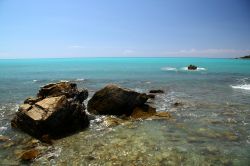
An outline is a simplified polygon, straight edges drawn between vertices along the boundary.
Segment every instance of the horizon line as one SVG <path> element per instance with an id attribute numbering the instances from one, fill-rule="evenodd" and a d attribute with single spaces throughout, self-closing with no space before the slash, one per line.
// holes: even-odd
<path id="1" fill-rule="evenodd" d="M 120 57 L 116 56 L 95 56 L 91 57 L 89 56 L 86 56 L 82 57 L 30 57 L 8 58 L 0 58 L 0 60 L 22 60 L 31 59 L 29 60 L 36 59 L 76 59 L 93 58 L 199 58 L 216 59 L 236 59 L 241 57 L 243 56 L 233 57 L 206 57 L 190 56 L 177 57 L 169 56 L 138 56 L 118 56 Z"/>

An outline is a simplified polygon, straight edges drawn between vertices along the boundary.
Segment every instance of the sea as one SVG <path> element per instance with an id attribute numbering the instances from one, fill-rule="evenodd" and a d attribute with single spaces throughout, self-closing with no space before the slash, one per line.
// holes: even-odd
<path id="1" fill-rule="evenodd" d="M 230 165 L 245 166 L 250 165 L 250 60 L 237 59 L 189 58 L 69 58 L 51 59 L 6 59 L 0 60 L 0 165 L 96 165 L 134 165 L 138 166 L 187 165 L 193 166 L 197 165 Z M 158 120 L 149 119 L 128 122 L 112 127 L 106 126 L 102 123 L 106 116 L 98 116 L 90 122 L 90 128 L 58 140 L 54 140 L 52 145 L 45 144 L 35 140 L 21 131 L 11 128 L 10 121 L 14 116 L 20 104 L 29 96 L 35 96 L 41 86 L 53 82 L 68 81 L 77 83 L 78 88 L 87 88 L 89 92 L 88 101 L 95 92 L 110 83 L 117 84 L 125 88 L 129 88 L 139 92 L 147 93 L 152 89 L 161 89 L 166 93 L 156 95 L 155 99 L 148 101 L 158 111 L 168 112 L 173 116 L 168 120 L 164 119 Z M 41 153 L 37 158 L 29 162 L 20 161 L 20 154 L 35 144 Z M 196 71 L 187 71 L 187 66 L 191 64 L 198 66 Z M 175 103 L 180 103 L 177 107 Z"/>

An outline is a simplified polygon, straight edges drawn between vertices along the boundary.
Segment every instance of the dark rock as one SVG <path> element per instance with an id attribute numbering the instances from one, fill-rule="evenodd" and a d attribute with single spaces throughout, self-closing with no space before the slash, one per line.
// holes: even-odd
<path id="1" fill-rule="evenodd" d="M 24 104 L 31 104 L 31 105 L 35 103 L 40 100 L 39 98 L 35 97 L 31 97 L 27 98 L 24 102 Z"/>
<path id="2" fill-rule="evenodd" d="M 93 97 L 89 100 L 88 105 L 88 110 L 89 112 L 94 114 L 111 115 L 121 115 L 125 114 L 126 115 L 130 115 L 135 107 L 138 106 L 144 105 L 144 103 L 148 100 L 148 96 L 144 93 L 140 93 L 133 91 L 129 89 L 122 88 L 116 85 L 110 84 L 108 85 L 102 89 L 96 92 Z"/>
<path id="3" fill-rule="evenodd" d="M 89 125 L 89 121 L 88 117 L 85 112 L 85 107 L 82 102 L 86 99 L 88 94 L 87 90 L 78 91 L 76 84 L 65 82 L 60 82 L 53 84 L 49 84 L 41 88 L 35 99 L 31 98 L 26 99 L 24 104 L 20 105 L 19 109 L 15 116 L 11 122 L 12 126 L 20 129 L 24 131 L 37 138 L 42 139 L 42 136 L 47 135 L 51 137 L 60 137 L 65 136 L 73 132 L 84 128 Z"/>
<path id="4" fill-rule="evenodd" d="M 149 93 L 164 93 L 164 91 L 162 90 L 150 90 Z"/>
<path id="5" fill-rule="evenodd" d="M 182 106 L 183 104 L 179 102 L 176 102 L 173 104 L 175 107 Z"/>
<path id="6" fill-rule="evenodd" d="M 193 65 L 189 65 L 188 68 L 188 70 L 197 70 L 197 66 Z"/>

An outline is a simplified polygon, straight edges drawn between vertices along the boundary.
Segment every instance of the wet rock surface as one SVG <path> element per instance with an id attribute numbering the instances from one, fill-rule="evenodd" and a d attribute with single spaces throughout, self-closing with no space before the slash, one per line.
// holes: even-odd
<path id="1" fill-rule="evenodd" d="M 96 92 L 93 97 L 89 100 L 88 105 L 88 110 L 90 113 L 104 115 L 124 115 L 122 114 L 128 115 L 126 116 L 131 115 L 132 112 L 135 107 L 139 106 L 143 106 L 146 101 L 148 100 L 148 96 L 144 93 L 140 93 L 130 90 L 131 89 L 122 88 L 118 86 L 113 84 L 109 84 L 102 89 Z"/>
<path id="2" fill-rule="evenodd" d="M 88 90 L 78 90 L 76 84 L 67 82 L 60 82 L 46 85 L 39 90 L 37 97 L 33 98 L 29 98 L 24 101 L 24 104 L 20 105 L 19 109 L 15 116 L 11 121 L 12 127 L 21 129 L 31 135 L 40 139 L 45 135 L 48 135 L 55 138 L 65 136 L 71 133 L 84 128 L 89 125 L 89 121 L 88 117 L 85 112 L 85 107 L 82 102 L 87 98 L 88 94 Z"/>

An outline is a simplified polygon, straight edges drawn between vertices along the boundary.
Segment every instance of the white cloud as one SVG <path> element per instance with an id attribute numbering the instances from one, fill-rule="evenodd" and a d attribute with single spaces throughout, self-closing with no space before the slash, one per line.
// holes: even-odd
<path id="1" fill-rule="evenodd" d="M 167 51 L 163 53 L 163 55 L 176 56 L 207 56 L 211 57 L 218 56 L 224 57 L 229 56 L 243 56 L 247 54 L 250 54 L 250 49 L 241 50 L 235 49 L 197 49 L 193 48 L 191 49 L 185 50 L 171 51 Z"/>
<path id="2" fill-rule="evenodd" d="M 136 53 L 134 50 L 127 49 L 123 51 L 123 55 L 132 55 Z"/>

